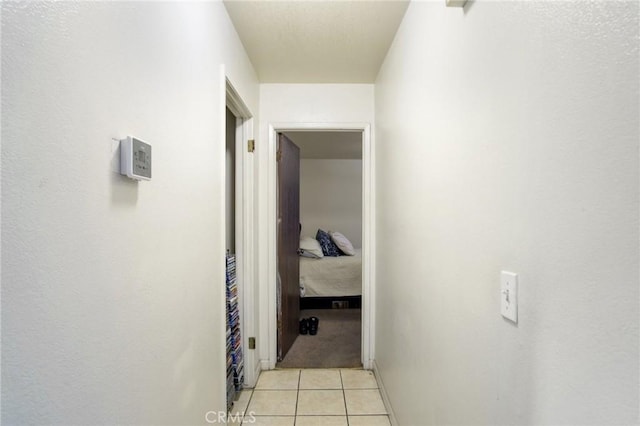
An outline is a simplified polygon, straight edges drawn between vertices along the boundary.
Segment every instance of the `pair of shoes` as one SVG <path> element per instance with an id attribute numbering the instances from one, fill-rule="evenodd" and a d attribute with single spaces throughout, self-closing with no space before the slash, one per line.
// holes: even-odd
<path id="1" fill-rule="evenodd" d="M 300 320 L 299 332 L 303 335 L 309 334 L 312 335 L 316 335 L 318 330 L 319 319 L 316 317 L 311 317 L 309 318 L 304 318 Z"/>
<path id="2" fill-rule="evenodd" d="M 299 329 L 300 334 L 304 335 L 308 334 L 309 330 L 309 319 L 306 319 L 304 318 L 300 320 L 300 324 Z"/>

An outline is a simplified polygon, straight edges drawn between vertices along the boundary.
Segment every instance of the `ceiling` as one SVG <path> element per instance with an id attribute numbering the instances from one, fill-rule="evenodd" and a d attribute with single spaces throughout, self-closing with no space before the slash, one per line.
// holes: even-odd
<path id="1" fill-rule="evenodd" d="M 362 131 L 289 131 L 284 134 L 300 148 L 300 159 L 362 159 Z"/>
<path id="2" fill-rule="evenodd" d="M 277 1 L 273 0 L 224 0 L 224 4 L 254 67 L 261 83 L 374 83 L 381 65 L 409 4 L 409 0 L 344 0 L 340 1 L 294 0 Z"/>

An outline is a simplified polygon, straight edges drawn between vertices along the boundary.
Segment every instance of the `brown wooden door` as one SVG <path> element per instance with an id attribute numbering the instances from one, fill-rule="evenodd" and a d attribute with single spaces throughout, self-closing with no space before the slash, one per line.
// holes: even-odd
<path id="1" fill-rule="evenodd" d="M 278 220 L 277 228 L 278 236 L 278 335 L 277 350 L 279 362 L 283 359 L 293 344 L 299 333 L 299 297 L 300 293 L 299 284 L 299 257 L 297 251 L 299 247 L 299 226 L 300 222 L 299 213 L 300 203 L 299 199 L 300 183 L 300 155 L 299 148 L 283 134 L 278 134 Z"/>

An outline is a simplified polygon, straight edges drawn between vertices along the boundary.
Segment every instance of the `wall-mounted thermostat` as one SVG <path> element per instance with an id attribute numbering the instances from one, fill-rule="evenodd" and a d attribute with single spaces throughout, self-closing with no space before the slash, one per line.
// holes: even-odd
<path id="1" fill-rule="evenodd" d="M 151 180 L 152 146 L 134 137 L 128 136 L 127 138 L 120 141 L 120 150 L 121 164 L 120 173 L 136 180 Z"/>

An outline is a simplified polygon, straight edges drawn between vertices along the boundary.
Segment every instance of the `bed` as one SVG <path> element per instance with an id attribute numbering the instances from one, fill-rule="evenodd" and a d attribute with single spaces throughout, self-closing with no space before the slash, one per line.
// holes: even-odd
<path id="1" fill-rule="evenodd" d="M 346 302 L 346 306 L 343 304 L 339 307 L 359 308 L 362 291 L 362 250 L 357 248 L 354 256 L 340 256 L 336 257 L 326 256 L 320 259 L 315 259 L 304 257 L 300 257 L 300 285 L 301 309 L 320 308 L 331 308 L 337 302 Z"/>

